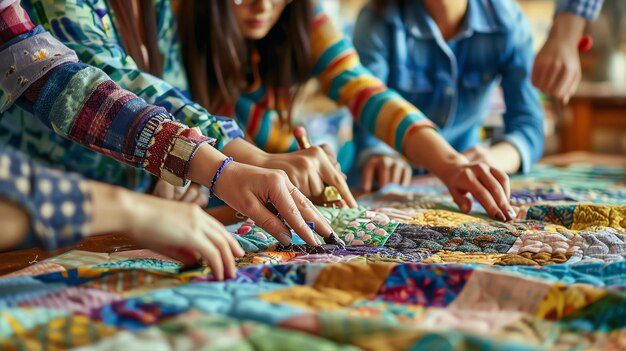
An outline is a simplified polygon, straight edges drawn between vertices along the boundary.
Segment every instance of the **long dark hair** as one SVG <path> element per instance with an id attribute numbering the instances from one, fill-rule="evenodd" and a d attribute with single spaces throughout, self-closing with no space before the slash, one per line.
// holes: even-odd
<path id="1" fill-rule="evenodd" d="M 242 92 L 252 81 L 250 66 L 255 71 L 267 89 L 274 93 L 275 106 L 279 106 L 278 99 L 284 99 L 288 111 L 286 116 L 281 115 L 281 121 L 289 123 L 291 107 L 300 88 L 311 76 L 312 65 L 311 52 L 311 31 L 313 16 L 313 3 L 309 0 L 294 0 L 287 4 L 278 21 L 264 38 L 256 41 L 246 40 L 240 32 L 231 9 L 230 0 L 184 0 L 182 4 L 180 26 L 184 59 L 187 69 L 193 98 L 206 107 L 209 111 L 214 112 L 225 103 L 234 104 Z M 251 56 L 254 52 L 258 53 L 258 66 L 254 67 Z"/>

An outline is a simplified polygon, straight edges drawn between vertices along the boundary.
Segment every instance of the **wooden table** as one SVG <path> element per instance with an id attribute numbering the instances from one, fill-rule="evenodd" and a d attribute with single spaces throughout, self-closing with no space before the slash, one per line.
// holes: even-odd
<path id="1" fill-rule="evenodd" d="M 86 239 L 75 246 L 49 252 L 38 249 L 33 249 L 14 251 L 0 254 L 0 275 L 5 274 L 26 267 L 31 264 L 35 263 L 71 250 L 81 250 L 97 252 L 116 252 L 137 249 L 141 248 L 124 235 L 115 234 L 91 237 Z M 574 163 L 588 163 L 598 165 L 605 165 L 626 166 L 626 157 L 606 155 L 601 155 L 584 152 L 575 152 L 560 155 L 547 157 L 542 160 L 542 163 L 551 164 L 557 166 L 565 166 Z M 226 225 L 235 223 L 239 221 L 234 210 L 226 207 L 210 209 L 209 213 Z"/>
<path id="2" fill-rule="evenodd" d="M 626 86 L 618 86 L 608 83 L 600 83 L 582 82 L 577 92 L 570 101 L 569 108 L 571 114 L 564 116 L 563 120 L 559 121 L 563 126 L 561 134 L 561 152 L 582 151 L 592 151 L 591 144 L 593 129 L 604 128 L 617 129 L 622 131 L 626 135 Z"/>

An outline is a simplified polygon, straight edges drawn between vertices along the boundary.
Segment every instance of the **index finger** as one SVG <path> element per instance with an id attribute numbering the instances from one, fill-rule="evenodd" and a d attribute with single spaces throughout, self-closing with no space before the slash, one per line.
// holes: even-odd
<path id="1" fill-rule="evenodd" d="M 312 231 L 305 222 L 289 191 L 285 185 L 281 183 L 279 192 L 270 194 L 270 200 L 274 205 L 280 214 L 294 231 L 298 234 L 298 236 L 308 244 L 313 246 L 317 246 L 319 245 Z M 295 191 L 292 191 L 292 193 L 298 192 L 294 185 Z"/>
<path id="2" fill-rule="evenodd" d="M 507 196 L 505 187 L 508 182 L 508 180 L 504 185 L 499 182 L 499 179 L 492 174 L 493 169 L 486 170 L 482 167 L 476 167 L 477 180 L 482 184 L 487 191 L 485 192 L 478 190 L 476 195 L 485 208 L 493 208 L 494 204 L 497 209 L 493 209 L 493 213 L 499 215 L 504 215 L 506 219 L 511 219 L 508 213 L 509 207 L 509 197 Z M 497 213 L 499 209 L 500 213 Z"/>

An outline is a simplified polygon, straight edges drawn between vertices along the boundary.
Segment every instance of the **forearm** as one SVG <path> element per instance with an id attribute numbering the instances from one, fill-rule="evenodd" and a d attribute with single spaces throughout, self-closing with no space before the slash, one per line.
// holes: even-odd
<path id="1" fill-rule="evenodd" d="M 562 13 L 557 13 L 554 19 L 552 27 L 549 34 L 548 40 L 554 40 L 561 41 L 570 45 L 576 46 L 580 38 L 584 33 L 586 22 L 585 18 L 581 17 L 569 12 L 560 12 Z"/>
<path id="2" fill-rule="evenodd" d="M 509 174 L 516 174 L 520 169 L 522 160 L 519 151 L 511 144 L 507 142 L 499 142 L 490 147 L 487 151 L 487 161 L 490 165 L 503 171 Z"/>
<path id="3" fill-rule="evenodd" d="M 221 151 L 227 156 L 232 157 L 239 162 L 252 165 L 258 166 L 262 166 L 267 159 L 270 155 L 253 144 L 249 142 L 242 138 L 237 138 L 232 141 L 225 146 Z"/>
<path id="4" fill-rule="evenodd" d="M 459 165 L 468 163 L 468 159 L 455 150 L 432 128 L 417 128 L 408 135 L 403 153 L 412 165 L 418 167 L 423 167 L 427 169 L 445 182 L 449 175 L 455 170 L 457 170 Z"/>

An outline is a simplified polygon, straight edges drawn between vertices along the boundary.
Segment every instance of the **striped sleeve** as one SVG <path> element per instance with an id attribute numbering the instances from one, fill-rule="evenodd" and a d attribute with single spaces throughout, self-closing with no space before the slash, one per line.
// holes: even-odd
<path id="1" fill-rule="evenodd" d="M 429 120 L 416 108 L 374 76 L 361 64 L 354 48 L 341 32 L 334 27 L 329 18 L 323 11 L 321 5 L 316 4 L 315 13 L 312 31 L 312 48 L 314 67 L 313 73 L 319 80 L 325 93 L 338 104 L 348 106 L 356 122 L 362 127 L 401 153 L 410 133 L 418 128 L 425 127 L 434 127 L 433 123 Z"/>

